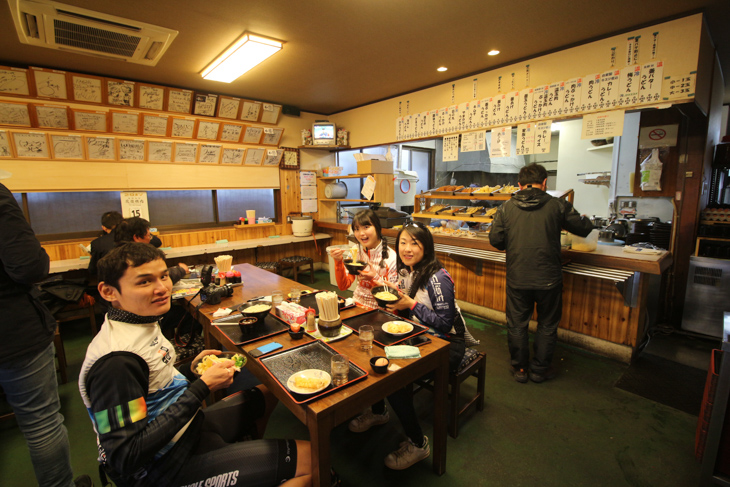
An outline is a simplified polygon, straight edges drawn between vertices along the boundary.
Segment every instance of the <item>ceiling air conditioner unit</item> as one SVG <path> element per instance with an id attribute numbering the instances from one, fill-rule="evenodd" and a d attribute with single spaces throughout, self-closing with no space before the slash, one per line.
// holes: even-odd
<path id="1" fill-rule="evenodd" d="M 155 66 L 179 32 L 173 30 L 46 0 L 8 0 L 18 36 L 21 43 L 42 47 L 125 61 L 139 64 Z"/>

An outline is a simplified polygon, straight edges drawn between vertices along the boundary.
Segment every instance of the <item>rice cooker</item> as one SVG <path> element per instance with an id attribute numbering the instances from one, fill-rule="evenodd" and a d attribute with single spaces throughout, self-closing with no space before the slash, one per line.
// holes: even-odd
<path id="1" fill-rule="evenodd" d="M 293 235 L 299 237 L 306 237 L 312 235 L 313 221 L 312 216 L 295 216 L 291 217 L 292 223 L 292 227 Z"/>

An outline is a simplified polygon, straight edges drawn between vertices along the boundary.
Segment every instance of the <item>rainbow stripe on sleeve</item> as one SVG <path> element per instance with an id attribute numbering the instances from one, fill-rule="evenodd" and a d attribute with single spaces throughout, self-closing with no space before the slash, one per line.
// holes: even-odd
<path id="1" fill-rule="evenodd" d="M 125 404 L 94 413 L 94 418 L 96 423 L 98 435 L 105 434 L 117 429 L 122 428 L 126 425 L 130 424 L 143 420 L 147 417 L 147 405 L 144 397 L 140 397 Z"/>

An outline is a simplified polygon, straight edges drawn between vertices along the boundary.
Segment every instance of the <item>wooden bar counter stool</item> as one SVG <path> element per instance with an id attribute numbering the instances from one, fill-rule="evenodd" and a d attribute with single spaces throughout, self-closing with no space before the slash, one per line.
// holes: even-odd
<path id="1" fill-rule="evenodd" d="M 279 262 L 273 261 L 268 261 L 258 262 L 258 254 L 259 248 L 262 248 L 262 246 L 259 246 L 254 249 L 255 263 L 253 264 L 257 267 L 279 275 L 281 275 L 281 266 Z"/>
<path id="2" fill-rule="evenodd" d="M 298 273 L 299 267 L 305 265 L 309 265 L 310 279 L 312 284 L 315 282 L 314 277 L 314 259 L 304 256 L 297 256 L 299 255 L 282 258 L 279 262 L 282 272 L 286 269 L 293 268 L 293 280 L 296 281 L 298 280 Z"/>

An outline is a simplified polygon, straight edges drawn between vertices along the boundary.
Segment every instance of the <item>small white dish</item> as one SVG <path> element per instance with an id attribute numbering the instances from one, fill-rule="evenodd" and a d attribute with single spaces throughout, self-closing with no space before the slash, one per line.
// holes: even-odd
<path id="1" fill-rule="evenodd" d="M 413 330 L 413 325 L 407 322 L 401 321 L 390 321 L 384 323 L 381 327 L 382 330 L 391 335 L 396 336 L 402 336 L 412 332 Z M 391 324 L 407 325 L 407 331 L 397 333 L 390 331 Z"/>
<path id="2" fill-rule="evenodd" d="M 287 381 L 287 386 L 289 390 L 298 394 L 309 395 L 314 394 L 323 390 L 331 384 L 331 377 L 329 373 L 318 369 L 307 369 L 296 373 L 289 377 Z M 303 388 L 298 387 L 294 384 L 297 377 L 301 377 L 307 379 L 322 379 L 324 385 L 317 389 Z"/>

